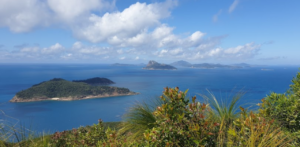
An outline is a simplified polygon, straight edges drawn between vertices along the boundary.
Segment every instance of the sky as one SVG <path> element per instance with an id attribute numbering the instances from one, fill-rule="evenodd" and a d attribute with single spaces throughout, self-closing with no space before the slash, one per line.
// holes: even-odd
<path id="1" fill-rule="evenodd" d="M 0 63 L 95 63 L 99 64 L 114 63 L 146 63 L 150 60 L 166 63 L 183 60 L 193 63 L 217 63 L 226 64 L 243 63 L 267 65 L 300 65 L 300 0 L 295 0 L 0 0 Z"/>

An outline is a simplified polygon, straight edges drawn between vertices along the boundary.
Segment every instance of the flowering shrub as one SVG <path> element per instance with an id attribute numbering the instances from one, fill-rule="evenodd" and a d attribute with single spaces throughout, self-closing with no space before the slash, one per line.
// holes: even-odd
<path id="1" fill-rule="evenodd" d="M 192 97 L 192 103 L 190 103 L 186 96 L 187 91 L 184 92 L 180 91 L 178 87 L 174 89 L 166 87 L 161 98 L 165 103 L 158 107 L 153 113 L 156 119 L 156 121 L 153 128 L 147 130 L 144 134 L 145 139 L 147 143 L 151 146 L 199 146 L 203 145 L 208 146 L 214 146 L 216 136 L 218 123 L 208 122 L 206 119 L 205 112 L 209 110 L 207 110 L 207 105 L 203 103 L 196 102 L 196 97 Z"/>

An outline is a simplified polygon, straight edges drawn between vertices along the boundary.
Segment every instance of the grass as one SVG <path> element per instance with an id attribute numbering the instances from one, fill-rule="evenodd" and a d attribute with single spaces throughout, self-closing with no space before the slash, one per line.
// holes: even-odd
<path id="1" fill-rule="evenodd" d="M 150 105 L 145 102 L 139 103 L 135 103 L 123 116 L 123 120 L 120 126 L 121 127 L 120 132 L 120 133 L 125 134 L 127 133 L 131 134 L 130 137 L 131 135 L 130 139 L 134 139 L 142 137 L 145 130 L 153 128 L 154 124 L 154 123 L 156 120 L 153 114 L 152 113 L 155 109 L 156 107 L 161 105 L 162 103 L 163 102 L 159 100 L 161 99 L 156 98 Z"/>
<path id="2" fill-rule="evenodd" d="M 219 122 L 219 123 L 224 125 L 224 127 L 227 127 L 231 125 L 234 119 L 235 120 L 237 118 L 238 114 L 239 107 L 238 105 L 240 100 L 244 95 L 245 93 L 241 91 L 237 92 L 232 98 L 226 98 L 225 100 L 221 99 L 217 99 L 214 94 L 207 90 L 209 94 L 210 95 L 204 95 L 200 94 L 201 97 L 204 98 L 212 109 L 212 111 L 209 111 L 209 112 L 208 116 L 215 121 Z"/>

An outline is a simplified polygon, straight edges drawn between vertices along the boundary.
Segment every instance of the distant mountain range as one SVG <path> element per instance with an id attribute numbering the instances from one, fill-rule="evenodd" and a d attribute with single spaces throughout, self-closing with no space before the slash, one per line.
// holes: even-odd
<path id="1" fill-rule="evenodd" d="M 135 64 L 116 63 L 112 64 L 112 66 L 146 66 L 142 69 L 155 70 L 171 70 L 178 69 L 175 67 L 179 67 L 196 68 L 210 69 L 219 68 L 225 68 L 236 69 L 252 67 L 253 66 L 246 63 L 243 63 L 227 65 L 222 64 L 206 63 L 192 64 L 186 61 L 182 60 L 174 62 L 169 64 L 165 64 L 159 63 L 151 59 L 147 65 L 143 63 Z"/>
<path id="2" fill-rule="evenodd" d="M 178 68 L 174 68 L 176 67 L 170 65 L 164 64 L 159 63 L 153 60 L 150 60 L 146 67 L 142 68 L 144 69 L 151 70 L 175 70 Z"/>
<path id="3" fill-rule="evenodd" d="M 192 64 L 186 61 L 180 60 L 181 61 L 177 61 L 170 64 L 170 65 L 180 67 L 191 67 L 192 65 Z"/>
<path id="4" fill-rule="evenodd" d="M 186 61 L 180 60 L 181 61 L 177 61 L 170 64 L 171 65 L 175 66 L 176 67 L 182 67 L 199 68 L 211 69 L 216 68 L 227 68 L 236 69 L 248 67 L 251 67 L 251 65 L 244 63 L 229 65 L 217 64 L 209 63 L 193 64 L 190 63 Z"/>

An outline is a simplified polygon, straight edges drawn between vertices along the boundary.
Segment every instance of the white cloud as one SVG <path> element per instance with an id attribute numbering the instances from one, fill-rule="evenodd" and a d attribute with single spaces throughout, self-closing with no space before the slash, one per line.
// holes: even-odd
<path id="1" fill-rule="evenodd" d="M 98 9 L 100 9 L 101 3 L 101 1 L 97 0 L 48 0 L 47 3 L 51 10 L 63 21 L 71 21 L 75 19 L 77 17 L 84 15 L 88 15 L 90 11 Z"/>
<path id="2" fill-rule="evenodd" d="M 169 0 L 162 3 L 155 3 L 151 4 L 141 3 L 138 2 L 125 9 L 121 12 L 106 13 L 102 16 L 97 16 L 99 15 L 92 14 L 88 17 L 87 21 L 84 26 L 80 25 L 79 26 L 75 25 L 73 26 L 73 30 L 76 35 L 80 38 L 93 42 L 100 42 L 107 41 L 111 43 L 117 43 L 124 39 L 135 36 L 140 33 L 147 30 L 149 28 L 154 27 L 160 24 L 160 20 L 164 18 L 169 17 L 171 13 L 169 10 L 176 5 L 176 1 Z"/>
<path id="3" fill-rule="evenodd" d="M 230 13 L 234 11 L 238 5 L 239 4 L 239 0 L 234 0 L 234 1 L 230 6 L 228 12 Z"/>
<path id="4" fill-rule="evenodd" d="M 162 58 L 165 60 L 183 59 L 196 60 L 204 60 L 208 59 L 215 60 L 245 60 L 253 58 L 257 55 L 260 50 L 261 44 L 249 43 L 247 44 L 225 49 L 218 46 L 218 42 L 213 39 L 207 39 L 211 41 L 206 42 L 206 40 L 201 40 L 200 47 L 195 46 L 190 48 L 162 48 L 164 49 L 157 48 L 149 50 L 140 50 L 132 48 L 130 49 L 121 49 L 111 47 L 91 46 L 87 46 L 79 42 L 75 42 L 71 48 L 66 48 L 58 43 L 48 47 L 43 48 L 36 46 L 27 46 L 17 50 L 13 51 L 0 50 L 0 56 L 3 61 L 3 59 L 15 61 L 16 59 L 27 60 L 39 60 L 52 61 L 53 59 L 57 59 L 54 61 L 63 61 L 67 60 L 74 61 L 91 60 L 96 61 L 100 61 L 104 59 L 134 60 L 140 60 L 140 55 L 147 56 L 149 60 L 154 59 Z M 188 43 L 190 39 L 180 39 L 182 44 Z M 215 38 L 217 40 L 220 38 Z"/>
<path id="5" fill-rule="evenodd" d="M 110 9 L 114 8 L 115 1 L 110 3 L 105 0 L 0 0 L 0 27 L 8 27 L 11 31 L 19 33 L 22 32 L 28 32 L 34 29 L 34 28 L 52 26 L 65 26 L 68 28 L 75 24 L 82 22 L 88 18 L 93 12 Z"/>
<path id="6" fill-rule="evenodd" d="M 57 43 L 56 44 L 49 47 L 50 48 L 45 48 L 40 51 L 44 54 L 56 54 L 64 51 L 64 48 L 61 44 Z"/>
<path id="7" fill-rule="evenodd" d="M 38 47 L 25 47 L 21 49 L 20 52 L 25 53 L 36 53 L 40 51 L 40 48 Z"/>
<path id="8" fill-rule="evenodd" d="M 212 19 L 213 19 L 214 22 L 217 22 L 219 18 L 219 17 L 222 13 L 222 9 L 220 10 L 219 10 L 217 14 L 214 15 Z"/>
<path id="9" fill-rule="evenodd" d="M 105 0 L 49 0 L 45 1 L 37 0 L 24 0 L 20 1 L 14 0 L 2 0 L 0 3 L 0 27 L 8 27 L 15 32 L 26 32 L 38 27 L 54 26 L 61 25 L 71 30 L 78 37 L 93 43 L 103 43 L 107 45 L 103 46 L 93 45 L 87 46 L 79 41 L 74 43 L 72 47 L 66 48 L 62 45 L 57 43 L 49 47 L 29 46 L 20 46 L 19 50 L 10 52 L 6 51 L 1 51 L 1 58 L 26 58 L 47 59 L 56 58 L 64 60 L 73 60 L 90 59 L 99 60 L 104 59 L 137 60 L 141 57 L 155 58 L 174 59 L 192 59 L 196 60 L 203 59 L 222 59 L 226 60 L 239 59 L 249 59 L 255 57 L 260 50 L 260 45 L 252 43 L 225 49 L 220 47 L 220 43 L 224 36 L 205 38 L 206 33 L 199 31 L 195 31 L 184 37 L 173 33 L 175 28 L 161 22 L 163 19 L 168 18 L 171 14 L 171 9 L 177 5 L 177 0 L 171 0 L 148 4 L 138 2 L 121 11 L 107 12 L 101 16 L 101 11 L 114 8 L 114 2 L 108 2 Z M 239 3 L 239 0 L 235 0 L 229 8 L 229 12 L 233 12 Z M 221 9 L 213 18 L 214 22 L 218 20 L 218 16 L 222 13 Z"/>
<path id="10" fill-rule="evenodd" d="M 51 18 L 49 17 L 49 13 L 47 5 L 41 1 L 37 0 L 1 0 L 0 3 L 0 27 L 8 27 L 11 31 L 16 32 L 27 32 L 31 30 L 36 27 L 49 25 Z"/>

